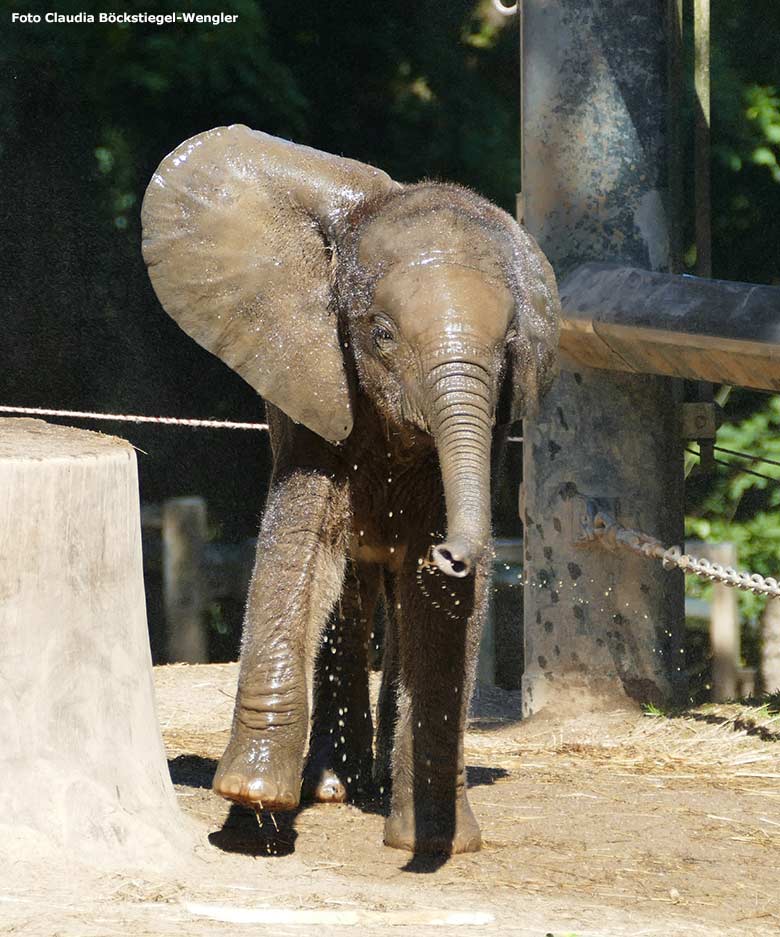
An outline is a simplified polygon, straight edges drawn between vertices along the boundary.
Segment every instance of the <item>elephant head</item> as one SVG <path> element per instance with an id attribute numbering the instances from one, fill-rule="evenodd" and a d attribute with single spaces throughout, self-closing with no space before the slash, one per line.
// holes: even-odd
<path id="1" fill-rule="evenodd" d="M 343 441 L 353 428 L 351 375 L 389 421 L 410 424 L 431 435 L 438 449 L 446 502 L 448 535 L 433 552 L 436 563 L 446 574 L 465 577 L 489 539 L 490 448 L 499 399 L 509 400 L 507 419 L 518 418 L 532 408 L 552 378 L 559 327 L 559 305 L 553 272 L 533 239 L 510 216 L 466 189 L 437 183 L 402 186 L 374 167 L 302 147 L 241 126 L 212 129 L 185 142 L 164 159 L 148 187 L 143 206 L 143 251 L 154 287 L 163 306 L 185 331 L 241 374 L 263 397 L 331 443 Z"/>

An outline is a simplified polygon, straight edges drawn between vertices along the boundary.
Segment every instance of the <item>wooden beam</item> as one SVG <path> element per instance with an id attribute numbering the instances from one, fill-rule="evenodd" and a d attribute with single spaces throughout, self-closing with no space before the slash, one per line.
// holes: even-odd
<path id="1" fill-rule="evenodd" d="M 567 368 L 588 367 L 633 373 L 656 374 L 780 392 L 780 288 L 680 276 L 611 264 L 589 263 L 575 269 L 560 286 L 565 318 L 561 344 Z"/>

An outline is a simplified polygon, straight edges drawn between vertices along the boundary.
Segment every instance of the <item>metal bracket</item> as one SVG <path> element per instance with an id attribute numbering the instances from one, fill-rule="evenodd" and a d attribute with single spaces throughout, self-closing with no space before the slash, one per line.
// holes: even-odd
<path id="1" fill-rule="evenodd" d="M 723 420 L 723 412 L 720 406 L 714 402 L 695 402 L 686 402 L 681 405 L 681 417 L 682 421 L 681 434 L 684 440 L 692 440 L 715 439 L 717 431 Z"/>
<path id="2" fill-rule="evenodd" d="M 589 496 L 577 493 L 570 500 L 570 521 L 571 539 L 575 546 L 580 547 L 590 546 L 598 541 L 612 549 L 615 547 L 614 538 L 610 540 L 610 532 L 615 526 L 620 509 L 619 499 L 606 497 Z"/>
<path id="3" fill-rule="evenodd" d="M 699 445 L 699 461 L 691 473 L 708 476 L 715 470 L 714 444 L 718 428 L 723 423 L 723 410 L 713 398 L 713 385 L 704 381 L 698 385 L 699 400 L 683 402 L 681 413 L 681 435 L 684 440 L 696 440 Z"/>

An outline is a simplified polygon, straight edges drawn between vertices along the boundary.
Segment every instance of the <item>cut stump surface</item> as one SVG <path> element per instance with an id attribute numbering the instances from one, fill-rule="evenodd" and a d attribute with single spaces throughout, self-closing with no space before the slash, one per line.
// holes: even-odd
<path id="1" fill-rule="evenodd" d="M 122 439 L 34 420 L 0 419 L 0 788 L 0 850 L 14 857 L 33 847 L 43 854 L 62 849 L 71 858 L 129 865 L 176 857 L 187 840 L 187 823 L 180 814 L 169 777 L 156 714 L 143 587 L 137 466 L 134 449 Z"/>

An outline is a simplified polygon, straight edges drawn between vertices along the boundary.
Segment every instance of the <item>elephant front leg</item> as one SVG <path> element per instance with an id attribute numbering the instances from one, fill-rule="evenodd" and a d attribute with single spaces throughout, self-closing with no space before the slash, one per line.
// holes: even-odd
<path id="1" fill-rule="evenodd" d="M 347 566 L 341 599 L 332 613 L 320 647 L 315 670 L 313 714 L 310 747 L 304 772 L 303 797 L 320 802 L 343 802 L 369 787 L 371 779 L 373 734 L 368 685 L 368 645 L 380 584 L 380 571 L 377 566 L 350 562 Z"/>
<path id="2" fill-rule="evenodd" d="M 272 485 L 261 529 L 245 619 L 238 688 L 230 741 L 219 763 L 213 785 L 215 792 L 233 801 L 254 807 L 279 810 L 294 809 L 300 801 L 301 772 L 309 725 L 308 682 L 312 662 L 323 626 L 341 588 L 344 565 L 343 532 L 346 528 L 347 498 L 329 478 L 300 472 Z"/>
<path id="3" fill-rule="evenodd" d="M 467 797 L 464 757 L 464 735 L 487 596 L 487 568 L 483 562 L 468 579 L 452 579 L 439 571 L 407 570 L 398 583 L 398 641 L 399 669 L 398 714 L 394 749 L 391 812 L 385 824 L 385 844 L 417 853 L 439 853 L 450 854 L 475 851 L 481 847 L 481 834 Z"/>

